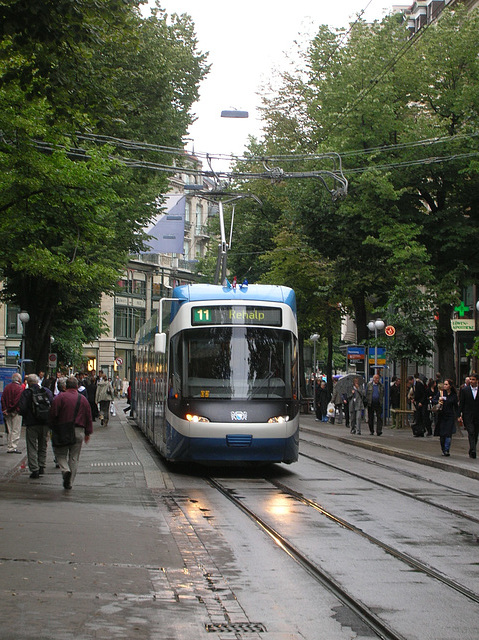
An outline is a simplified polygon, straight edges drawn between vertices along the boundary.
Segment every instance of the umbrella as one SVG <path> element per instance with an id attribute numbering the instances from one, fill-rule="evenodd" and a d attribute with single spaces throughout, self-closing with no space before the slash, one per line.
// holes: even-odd
<path id="1" fill-rule="evenodd" d="M 353 385 L 353 380 L 358 377 L 360 385 L 364 385 L 364 377 L 358 374 L 347 374 L 338 380 L 334 386 L 333 391 L 341 395 L 349 395 Z"/>

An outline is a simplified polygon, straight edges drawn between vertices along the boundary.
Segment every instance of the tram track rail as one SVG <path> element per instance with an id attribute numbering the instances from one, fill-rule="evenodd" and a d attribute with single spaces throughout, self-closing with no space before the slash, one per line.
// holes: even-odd
<path id="1" fill-rule="evenodd" d="M 275 544 L 300 566 L 323 587 L 349 609 L 380 638 L 387 640 L 404 640 L 404 636 L 390 626 L 365 604 L 355 597 L 332 575 L 312 560 L 275 527 L 269 523 L 266 519 L 246 504 L 247 497 L 234 495 L 241 488 L 225 486 L 218 478 L 206 477 L 206 482 L 231 502 L 273 540 Z M 312 509 L 333 524 L 361 538 L 413 571 L 416 575 L 420 574 L 474 603 L 479 605 L 479 594 L 441 571 L 379 539 L 342 517 L 324 508 L 317 502 L 288 486 L 282 481 L 273 478 L 263 477 L 262 482 L 288 497 Z M 413 497 L 403 491 L 398 491 L 402 496 Z M 463 514 L 448 510 L 455 516 Z M 478 519 L 471 518 L 475 523 Z"/>
<path id="2" fill-rule="evenodd" d="M 314 563 L 277 530 L 235 496 L 231 490 L 225 487 L 216 479 L 207 476 L 206 482 L 218 491 L 246 515 L 273 540 L 276 544 L 305 570 L 313 578 L 337 598 L 340 602 L 346 606 L 372 631 L 380 638 L 384 640 L 407 640 L 404 636 L 395 631 L 370 609 L 349 593 L 331 576 Z"/>
<path id="3" fill-rule="evenodd" d="M 479 603 L 479 594 L 476 593 L 428 565 L 399 550 L 371 535 L 367 533 L 355 525 L 325 509 L 315 501 L 307 498 L 300 493 L 275 480 L 266 480 L 281 491 L 281 492 L 314 509 L 331 521 L 365 539 L 369 542 L 382 549 L 388 554 L 404 563 L 414 569 L 438 581 L 461 594 L 474 602 Z"/>
<path id="4" fill-rule="evenodd" d="M 361 537 L 414 570 L 428 576 L 472 601 L 479 604 L 479 594 L 423 562 L 399 550 L 375 537 L 343 518 L 325 509 L 321 505 L 279 481 L 263 478 L 266 483 L 272 485 L 282 493 L 311 508 L 335 524 Z M 313 567 L 315 572 L 317 571 L 319 576 L 323 576 L 323 572 L 312 563 L 283 536 L 233 494 L 232 490 L 225 487 L 217 480 L 210 477 L 206 481 L 225 496 L 246 514 L 272 537 L 279 546 L 285 550 L 290 551 L 292 556 L 303 566 L 309 569 Z M 328 584 L 335 581 L 324 573 L 324 584 Z M 339 594 L 342 588 L 337 586 Z"/>
<path id="5" fill-rule="evenodd" d="M 335 464 L 305 453 L 301 451 L 300 456 L 345 474 L 362 480 L 373 485 L 383 488 L 421 503 L 438 509 L 449 514 L 460 517 L 479 525 L 479 518 L 475 516 L 439 503 L 425 497 L 416 495 L 404 489 L 399 488 L 386 483 L 382 480 L 379 482 L 367 476 L 348 469 L 342 466 Z M 354 457 L 357 460 L 383 468 L 398 474 L 424 481 L 424 478 L 412 473 L 403 471 L 394 466 L 375 462 L 373 463 L 365 458 L 348 452 L 348 458 Z M 448 489 L 462 495 L 475 499 L 479 499 L 479 496 L 468 492 L 462 492 L 454 487 L 446 487 L 442 484 L 436 483 L 432 481 L 428 481 L 429 486 L 435 485 L 442 490 Z M 334 452 L 340 454 L 337 450 L 316 442 L 302 439 L 303 443 L 316 447 Z"/>

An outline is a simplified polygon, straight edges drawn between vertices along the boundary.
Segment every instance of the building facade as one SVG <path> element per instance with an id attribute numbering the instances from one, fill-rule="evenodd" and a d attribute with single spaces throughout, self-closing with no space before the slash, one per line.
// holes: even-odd
<path id="1" fill-rule="evenodd" d="M 429 24 L 438 18 L 444 9 L 448 6 L 452 7 L 459 4 L 465 4 L 469 11 L 479 6 L 479 0 L 417 0 L 404 11 L 408 19 L 408 25 L 411 35 L 417 33 L 420 29 Z"/>

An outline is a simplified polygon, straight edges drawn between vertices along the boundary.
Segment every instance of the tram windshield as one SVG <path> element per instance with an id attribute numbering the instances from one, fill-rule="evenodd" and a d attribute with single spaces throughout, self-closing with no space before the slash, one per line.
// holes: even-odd
<path id="1" fill-rule="evenodd" d="M 296 340 L 289 331 L 254 327 L 207 327 L 209 328 L 188 329 L 173 337 L 171 341 L 170 360 L 170 392 L 177 397 L 231 399 L 291 399 L 296 395 L 297 373 L 297 353 Z"/>

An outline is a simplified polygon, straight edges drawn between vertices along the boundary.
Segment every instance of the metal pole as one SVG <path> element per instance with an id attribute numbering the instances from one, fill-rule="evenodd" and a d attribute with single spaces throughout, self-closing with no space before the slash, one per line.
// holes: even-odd
<path id="1" fill-rule="evenodd" d="M 316 344 L 319 338 L 319 334 L 315 333 L 310 336 L 310 338 L 313 342 L 313 383 L 312 381 L 313 387 L 312 391 L 313 395 L 313 409 L 316 414 Z"/>

